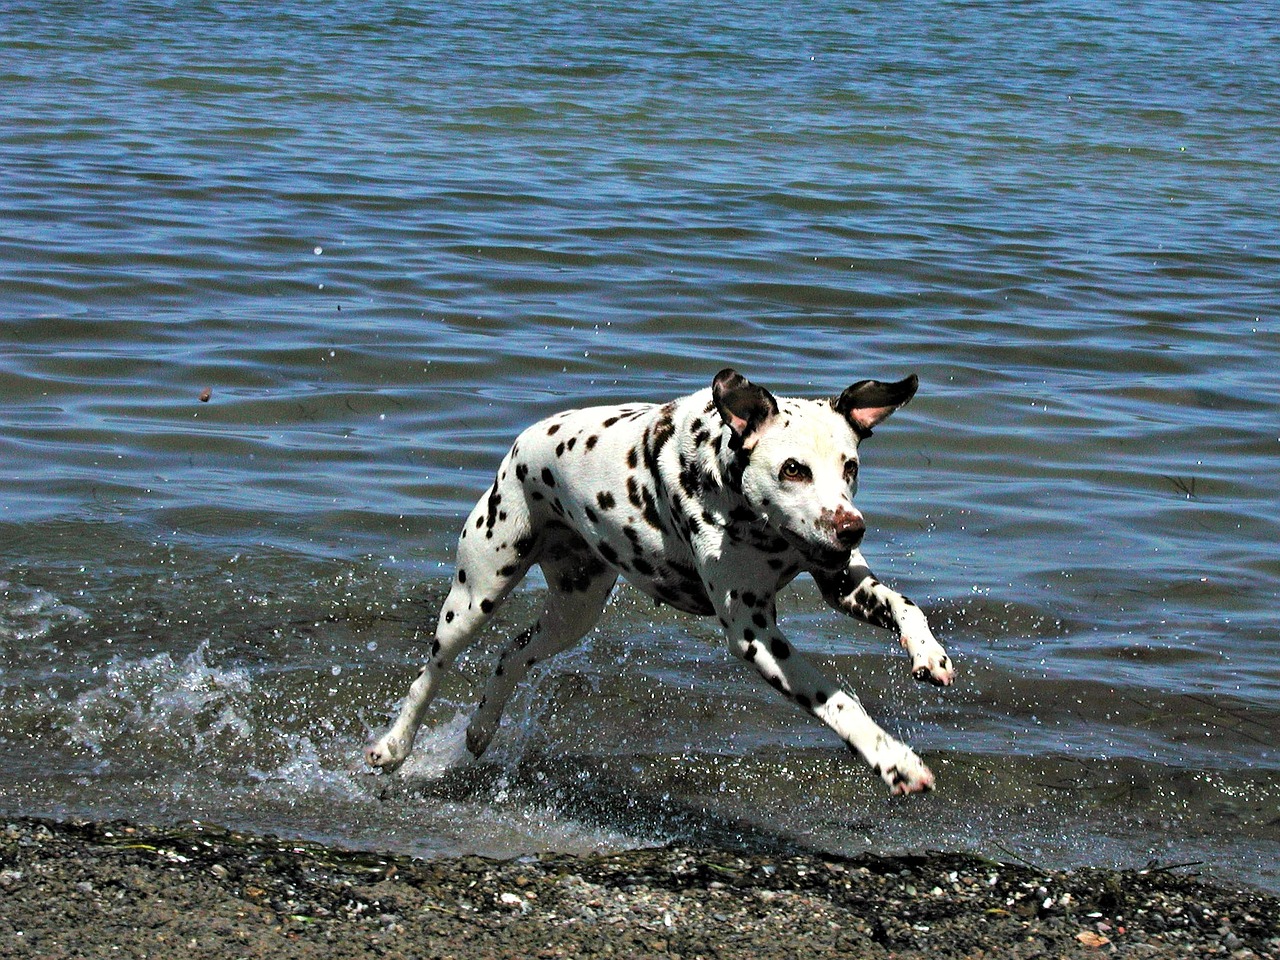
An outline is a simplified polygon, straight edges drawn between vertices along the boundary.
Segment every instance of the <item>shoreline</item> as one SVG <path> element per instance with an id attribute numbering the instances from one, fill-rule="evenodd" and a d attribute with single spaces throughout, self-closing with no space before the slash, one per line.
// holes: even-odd
<path id="1" fill-rule="evenodd" d="M 1050 872 L 963 854 L 833 857 L 804 853 L 782 855 L 675 846 L 584 856 L 549 854 L 506 861 L 472 857 L 420 860 L 247 834 L 195 823 L 166 827 L 14 817 L 0 831 L 0 957 L 374 957 L 469 958 L 492 957 L 1019 957 L 1280 957 L 1280 897 L 1250 888 L 1231 888 L 1167 868 L 1130 871 L 1087 868 Z"/>

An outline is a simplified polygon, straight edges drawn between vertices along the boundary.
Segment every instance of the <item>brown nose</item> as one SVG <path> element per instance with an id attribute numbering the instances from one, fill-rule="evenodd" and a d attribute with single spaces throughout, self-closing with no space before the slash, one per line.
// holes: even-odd
<path id="1" fill-rule="evenodd" d="M 838 510 L 833 517 L 833 525 L 835 538 L 842 546 L 851 549 L 856 548 L 863 538 L 866 529 L 864 519 L 857 511 Z"/>

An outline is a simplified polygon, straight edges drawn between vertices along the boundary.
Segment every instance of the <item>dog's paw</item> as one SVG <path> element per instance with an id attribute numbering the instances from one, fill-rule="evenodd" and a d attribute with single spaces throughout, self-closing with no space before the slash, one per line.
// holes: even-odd
<path id="1" fill-rule="evenodd" d="M 950 686 L 955 680 L 955 671 L 953 661 L 946 653 L 940 650 L 934 653 L 913 658 L 912 675 L 914 679 L 943 687 Z"/>
<path id="2" fill-rule="evenodd" d="M 912 657 L 911 675 L 914 679 L 941 687 L 949 686 L 954 682 L 955 674 L 954 663 L 939 644 L 930 637 L 924 642 L 904 635 L 899 639 L 902 645 Z"/>
<path id="3" fill-rule="evenodd" d="M 392 773 L 400 767 L 408 756 L 408 750 L 402 739 L 393 737 L 389 733 L 368 746 L 364 754 L 366 762 L 371 766 L 386 773 Z"/>
<path id="4" fill-rule="evenodd" d="M 889 787 L 892 795 L 903 795 L 931 790 L 934 785 L 934 776 L 927 766 L 908 748 L 903 747 L 901 755 L 889 765 L 876 768 L 881 777 Z"/>

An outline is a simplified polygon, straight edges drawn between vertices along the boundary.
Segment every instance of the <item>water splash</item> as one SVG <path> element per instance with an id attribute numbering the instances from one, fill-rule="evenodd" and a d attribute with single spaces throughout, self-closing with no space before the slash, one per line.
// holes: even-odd
<path id="1" fill-rule="evenodd" d="M 211 667 L 207 661 L 208 643 L 203 643 L 179 662 L 168 652 L 135 661 L 115 656 L 104 670 L 104 682 L 76 696 L 60 710 L 68 739 L 97 755 L 127 752 L 134 755 L 154 751 L 158 756 L 199 755 L 209 752 L 218 740 L 245 741 L 252 735 L 251 710 L 252 681 L 249 672 L 243 668 Z"/>
<path id="2" fill-rule="evenodd" d="M 43 640 L 57 627 L 65 624 L 86 622 L 89 618 L 84 611 L 63 601 L 44 589 L 16 585 L 6 580 L 0 580 L 0 640 L 28 643 Z"/>

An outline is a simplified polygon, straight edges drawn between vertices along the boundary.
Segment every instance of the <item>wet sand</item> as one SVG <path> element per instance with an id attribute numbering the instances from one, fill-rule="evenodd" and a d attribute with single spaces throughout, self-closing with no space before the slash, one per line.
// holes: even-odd
<path id="1" fill-rule="evenodd" d="M 432 861 L 343 850 L 195 824 L 167 827 L 14 819 L 0 832 L 0 957 L 372 957 L 459 958 L 502 957 L 966 957 L 1280 957 L 1280 898 L 1259 891 L 1203 883 L 1182 868 L 1053 872 L 952 854 L 841 859 L 673 847 L 580 857 L 550 855 L 503 862 L 474 857 Z"/>

